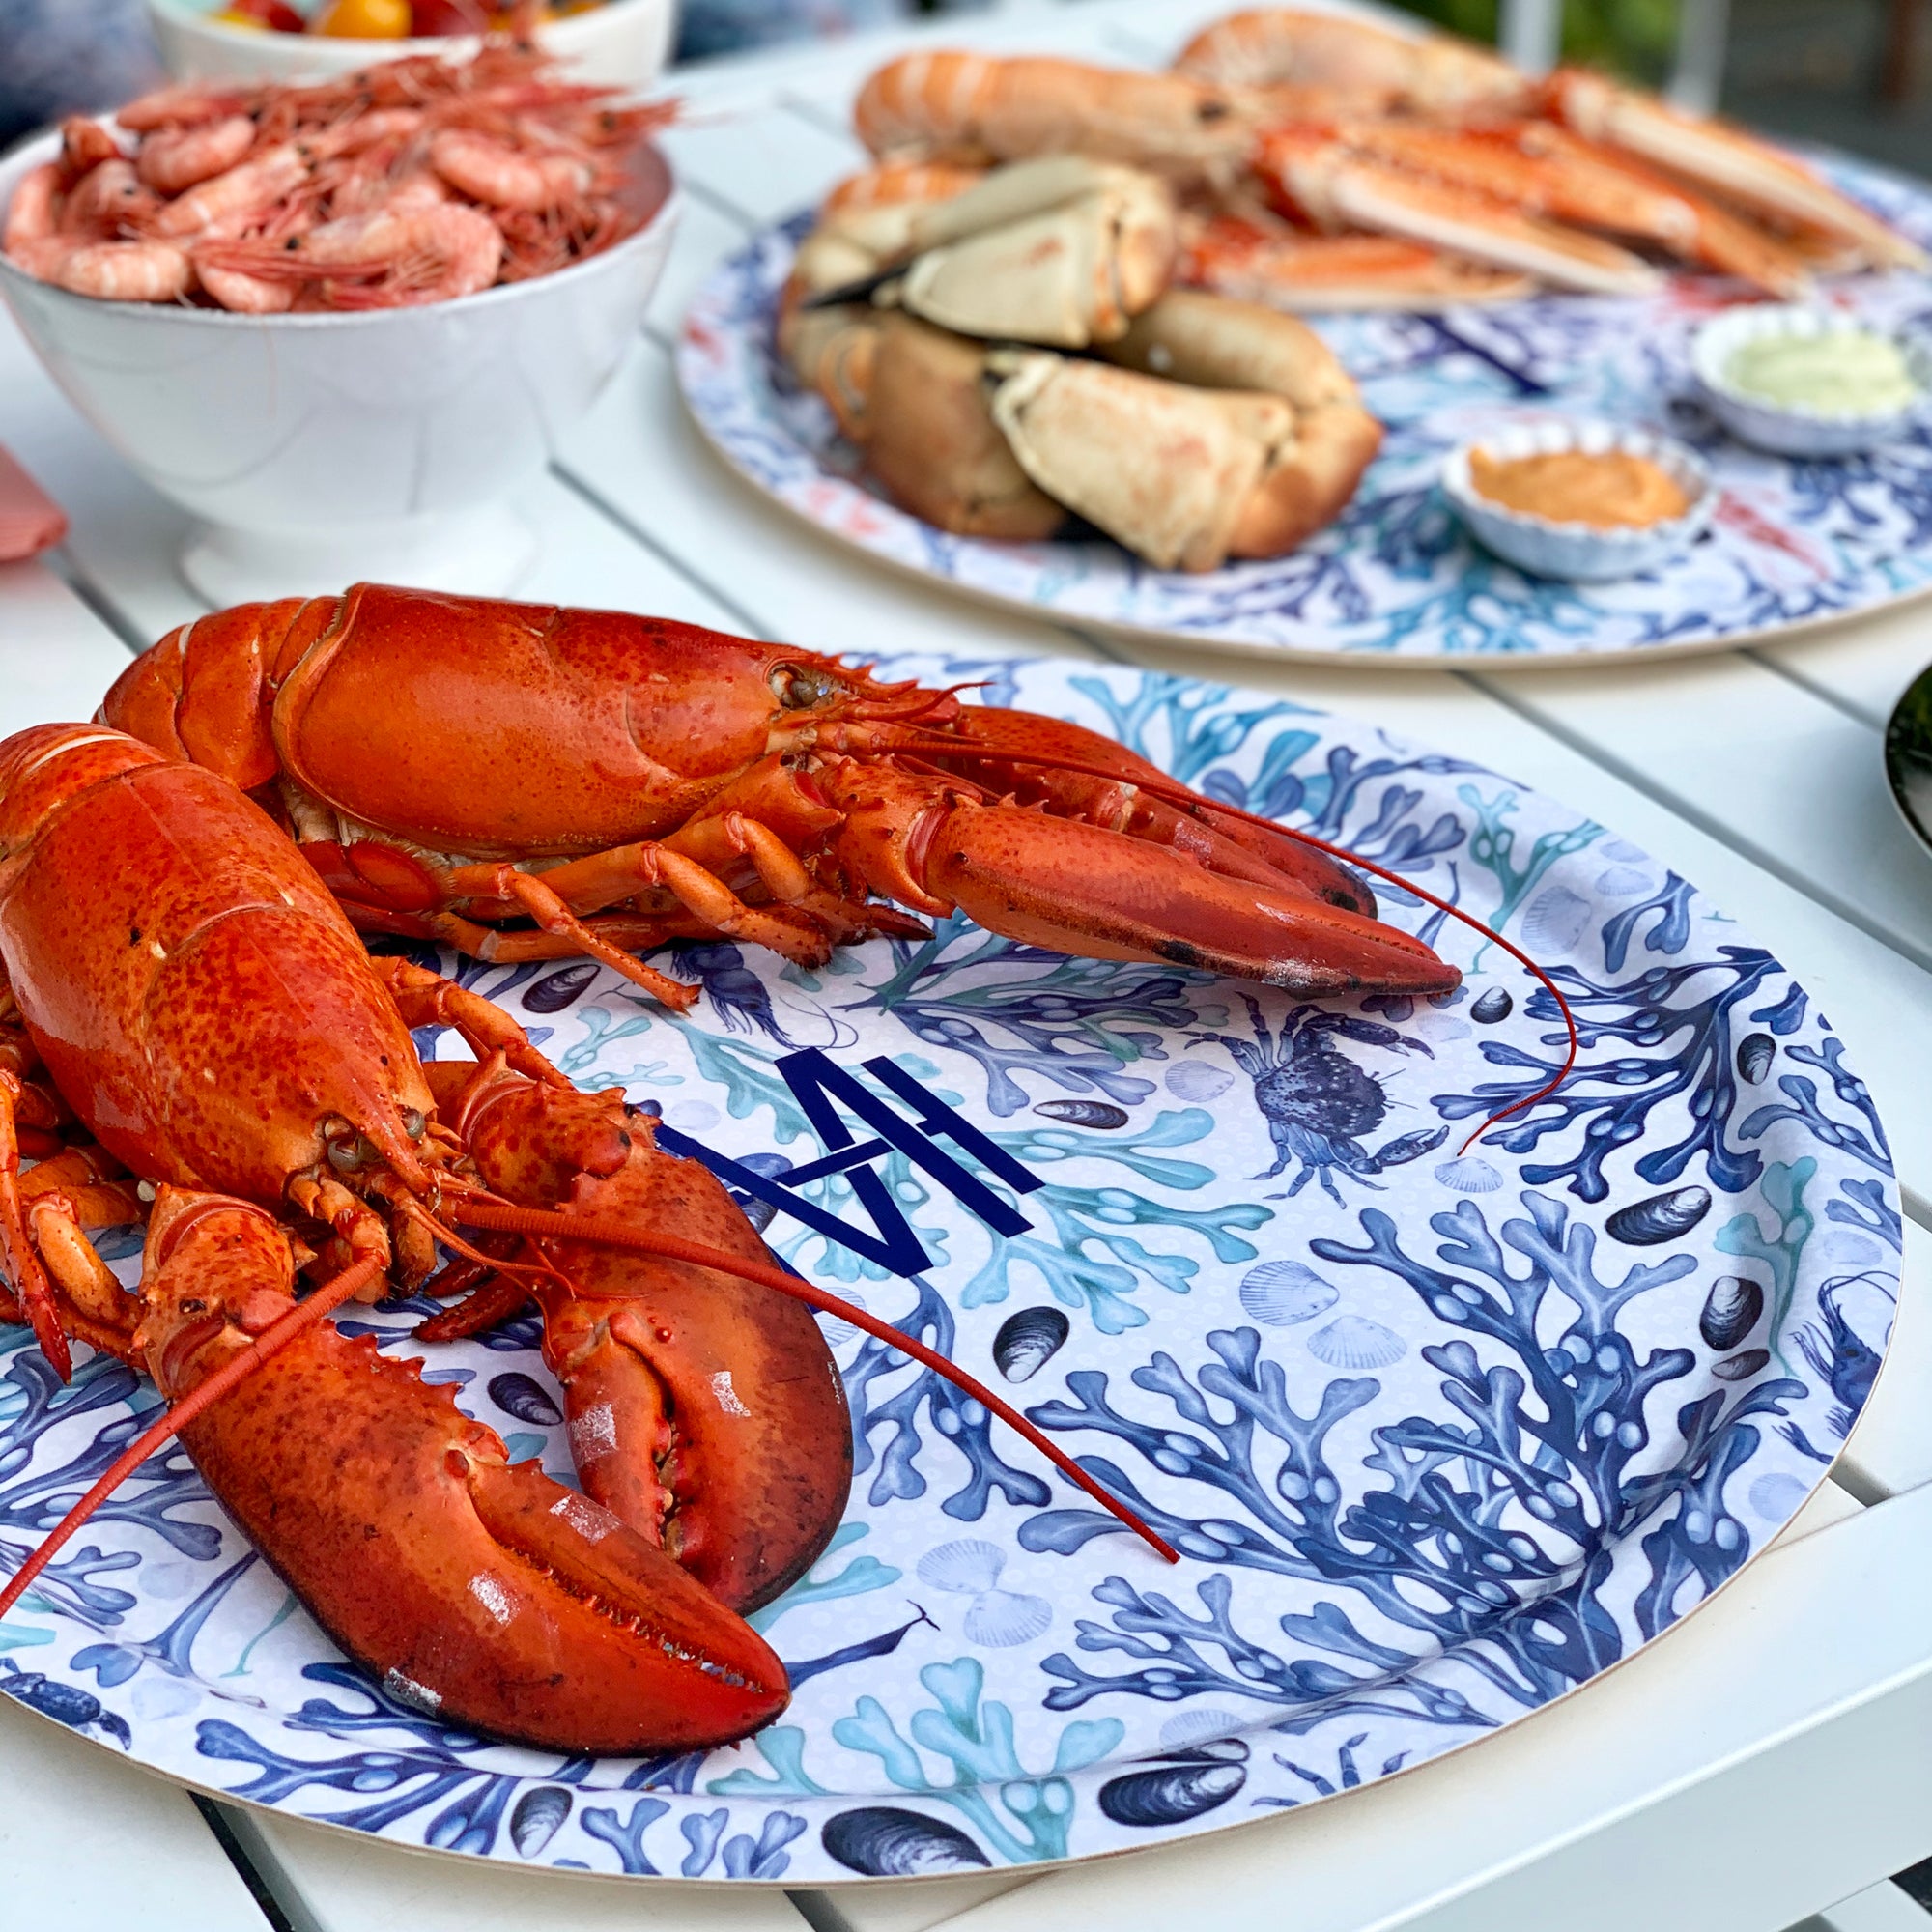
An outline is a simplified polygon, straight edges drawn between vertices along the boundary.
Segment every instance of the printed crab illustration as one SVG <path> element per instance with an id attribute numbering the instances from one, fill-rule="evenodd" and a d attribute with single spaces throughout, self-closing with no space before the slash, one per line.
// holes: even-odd
<path id="1" fill-rule="evenodd" d="M 1278 1033 L 1271 1032 L 1255 999 L 1243 998 L 1256 1039 L 1251 1041 L 1213 1033 L 1197 1037 L 1224 1044 L 1253 1083 L 1256 1103 L 1267 1122 L 1277 1156 L 1272 1166 L 1253 1179 L 1273 1179 L 1298 1163 L 1299 1171 L 1277 1198 L 1293 1198 L 1314 1178 L 1334 1202 L 1342 1203 L 1334 1178 L 1338 1170 L 1368 1187 L 1378 1185 L 1371 1177 L 1414 1159 L 1441 1145 L 1449 1134 L 1446 1126 L 1398 1136 L 1372 1151 L 1363 1143 L 1383 1122 L 1389 1106 L 1380 1081 L 1336 1048 L 1337 1037 L 1396 1051 L 1432 1052 L 1424 1042 L 1380 1022 L 1304 1002 L 1284 1016 Z"/>

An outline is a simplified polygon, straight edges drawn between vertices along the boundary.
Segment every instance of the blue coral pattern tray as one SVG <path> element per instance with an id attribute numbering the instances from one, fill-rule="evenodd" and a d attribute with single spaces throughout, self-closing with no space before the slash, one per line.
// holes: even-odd
<path id="1" fill-rule="evenodd" d="M 814 976 L 724 943 L 665 955 L 705 997 L 679 1019 L 591 964 L 447 968 L 503 1004 L 575 1080 L 655 1105 L 674 1145 L 724 1162 L 780 1254 L 991 1379 L 1180 1546 L 1170 1569 L 949 1385 L 845 1324 L 825 1323 L 854 1411 L 859 1465 L 844 1524 L 811 1576 L 756 1618 L 797 1687 L 784 1718 L 738 1747 L 644 1761 L 571 1760 L 464 1736 L 391 1699 L 345 1662 L 212 1503 L 178 1449 L 151 1462 L 0 1628 L 0 1692 L 154 1770 L 233 1799 L 415 1846 L 533 1866 L 796 1884 L 1033 1865 L 1151 1844 L 1305 1804 L 1479 1740 L 1581 1685 L 1690 1614 L 1790 1522 L 1848 1434 L 1887 1348 L 1900 1260 L 1898 1194 L 1872 1102 L 1806 990 L 1688 883 L 1597 823 L 1471 763 L 1273 698 L 1118 668 L 912 659 L 885 667 L 1101 727 L 1205 790 L 1342 840 L 1506 931 L 1552 972 L 1577 1015 L 1581 1060 L 1557 1095 L 1462 1147 L 1487 1115 L 1543 1085 L 1562 1051 L 1554 1006 L 1500 949 L 1393 889 L 1385 910 L 1464 968 L 1456 995 L 1319 1006 L 1173 967 L 1058 958 L 944 922 L 927 941 L 871 942 Z M 0 1561 L 10 1570 L 125 1442 L 155 1396 L 103 1357 L 61 1389 L 22 1331 L 10 1332 L 0 1382 Z M 554 1387 L 525 1320 L 432 1355 L 429 1376 L 563 1481 L 572 1477 Z M 887 1182 L 868 1219 L 843 1172 L 785 1190 L 784 1174 L 842 1151 Z M 993 1208 L 936 1180 L 931 1134 L 1000 1196 Z M 407 1352 L 423 1300 L 355 1314 Z M 843 1146 L 812 1130 L 806 1091 L 837 1102 Z"/>
<path id="2" fill-rule="evenodd" d="M 1689 337 L 1739 287 L 1681 275 L 1642 300 L 1559 296 L 1431 317 L 1356 315 L 1317 322 L 1389 431 L 1383 450 L 1343 518 L 1289 557 L 1195 576 L 1155 571 L 1103 539 L 1008 544 L 950 535 L 897 509 L 859 476 L 859 453 L 840 439 L 822 401 L 795 384 L 772 345 L 772 316 L 808 213 L 763 233 L 721 266 L 691 306 L 677 355 L 679 381 L 696 421 L 727 463 L 759 489 L 834 538 L 956 590 L 1060 618 L 1237 650 L 1410 667 L 1420 662 L 1547 662 L 1613 655 L 1623 660 L 1709 649 L 1867 611 L 1932 588 L 1932 422 L 1868 455 L 1821 464 L 1762 455 L 1728 440 L 1690 394 Z M 1670 565 L 1618 582 L 1576 585 L 1527 576 L 1473 544 L 1435 486 L 1444 456 L 1466 438 L 1552 413 L 1644 425 L 1687 440 L 1710 462 L 1720 497 L 1709 533 Z M 1885 328 L 1932 327 L 1924 278 L 1900 275 L 1836 283 L 1829 296 Z M 1838 159 L 1837 180 L 1920 242 L 1932 247 L 1932 188 Z"/>

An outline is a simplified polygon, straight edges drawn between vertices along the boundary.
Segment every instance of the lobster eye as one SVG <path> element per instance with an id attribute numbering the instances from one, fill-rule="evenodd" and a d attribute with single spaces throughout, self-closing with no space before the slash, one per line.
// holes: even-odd
<path id="1" fill-rule="evenodd" d="M 818 704 L 837 694 L 838 684 L 824 672 L 781 664 L 771 672 L 771 685 L 782 707 L 788 709 L 807 709 Z"/>

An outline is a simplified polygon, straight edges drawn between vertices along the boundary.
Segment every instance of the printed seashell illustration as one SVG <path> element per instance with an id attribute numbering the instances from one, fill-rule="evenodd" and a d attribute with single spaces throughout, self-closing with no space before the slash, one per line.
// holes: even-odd
<path id="1" fill-rule="evenodd" d="M 1239 1285 L 1239 1296 L 1243 1309 L 1254 1320 L 1267 1325 L 1288 1326 L 1305 1321 L 1333 1306 L 1340 1297 L 1339 1291 L 1300 1262 L 1283 1261 L 1261 1264 L 1247 1272 Z"/>
<path id="2" fill-rule="evenodd" d="M 1576 945 L 1590 916 L 1589 902 L 1570 889 L 1558 886 L 1548 889 L 1533 901 L 1522 919 L 1522 943 L 1533 955 L 1565 952 Z"/>
<path id="3" fill-rule="evenodd" d="M 1126 1110 L 1115 1104 L 1088 1099 L 1068 1098 L 1036 1102 L 1033 1111 L 1047 1118 L 1072 1125 L 1098 1130 L 1111 1130 L 1126 1126 L 1130 1117 Z"/>
<path id="4" fill-rule="evenodd" d="M 1200 1816 L 1230 1801 L 1241 1788 L 1247 1776 L 1244 1765 L 1237 1762 L 1182 1763 L 1125 1775 L 1104 1782 L 1096 1797 L 1104 1816 L 1122 1826 L 1147 1828 L 1177 1824 Z"/>
<path id="5" fill-rule="evenodd" d="M 1218 1097 L 1234 1086 L 1236 1077 L 1233 1071 L 1202 1060 L 1181 1060 L 1169 1067 L 1164 1077 L 1164 1085 L 1176 1097 L 1191 1103 L 1206 1103 Z"/>
<path id="6" fill-rule="evenodd" d="M 1612 1212 L 1605 1221 L 1605 1232 L 1614 1239 L 1630 1245 L 1654 1245 L 1675 1240 L 1695 1226 L 1711 1208 L 1712 1197 L 1702 1186 L 1690 1186 L 1632 1203 Z"/>
<path id="7" fill-rule="evenodd" d="M 1496 1024 L 1507 1018 L 1514 1009 L 1514 998 L 1505 987 L 1495 986 L 1485 991 L 1470 1005 L 1469 1017 L 1475 1022 L 1486 1025 Z"/>
<path id="8" fill-rule="evenodd" d="M 730 1195 L 756 1232 L 762 1235 L 779 1210 L 774 1204 L 748 1192 L 733 1189 Z M 766 1151 L 753 1151 L 742 1156 L 740 1164 L 766 1179 L 774 1179 L 789 1171 L 794 1164 L 787 1156 Z"/>
<path id="9" fill-rule="evenodd" d="M 1785 1471 L 1776 1471 L 1757 1477 L 1751 1484 L 1747 1493 L 1749 1505 L 1760 1517 L 1781 1522 L 1795 1513 L 1809 1492 L 1807 1485 L 1799 1478 Z"/>
<path id="10" fill-rule="evenodd" d="M 1358 1315 L 1344 1315 L 1308 1337 L 1309 1351 L 1328 1367 L 1360 1370 L 1382 1368 L 1400 1359 L 1406 1351 L 1406 1344 L 1401 1337 L 1379 1323 Z"/>
<path id="11" fill-rule="evenodd" d="M 578 960 L 544 976 L 523 990 L 521 1002 L 526 1010 L 543 1014 L 555 1013 L 571 1006 L 587 988 L 600 969 L 594 960 Z"/>
<path id="12" fill-rule="evenodd" d="M 1608 867 L 1599 875 L 1596 881 L 1596 890 L 1611 896 L 1630 896 L 1645 891 L 1650 883 L 1650 873 L 1626 864 Z"/>
<path id="13" fill-rule="evenodd" d="M 1441 1184 L 1464 1195 L 1497 1191 L 1503 1184 L 1503 1175 L 1489 1162 L 1476 1156 L 1465 1156 L 1437 1164 L 1434 1170 L 1435 1179 Z"/>
<path id="14" fill-rule="evenodd" d="M 490 1398 L 499 1407 L 520 1420 L 541 1426 L 554 1426 L 562 1421 L 562 1414 L 552 1395 L 527 1375 L 516 1371 L 495 1376 L 487 1385 Z"/>
<path id="15" fill-rule="evenodd" d="M 1762 1082 L 1768 1073 L 1776 1050 L 1775 1041 L 1769 1034 L 1754 1031 L 1740 1041 L 1736 1051 L 1736 1063 L 1740 1076 L 1747 1082 L 1754 1085 Z"/>
<path id="16" fill-rule="evenodd" d="M 1042 1634 L 1053 1623 L 1053 1610 L 1049 1601 L 1036 1596 L 991 1589 L 980 1596 L 968 1609 L 962 1623 L 962 1632 L 970 1642 L 989 1648 L 1007 1648 L 1023 1644 Z"/>
<path id="17" fill-rule="evenodd" d="M 1207 1741 L 1229 1739 L 1244 1729 L 1251 1720 L 1237 1714 L 1209 1708 L 1178 1712 L 1163 1722 L 1158 1735 L 1160 1745 L 1170 1750 L 1202 1744 Z"/>
<path id="18" fill-rule="evenodd" d="M 828 1855 L 849 1870 L 873 1877 L 909 1877 L 990 1865 L 987 1856 L 972 1838 L 952 1823 L 897 1806 L 862 1806 L 834 1816 L 821 1829 L 821 1842 Z"/>
<path id="19" fill-rule="evenodd" d="M 916 1570 L 921 1580 L 937 1589 L 952 1593 L 975 1594 L 995 1587 L 1004 1567 L 1007 1553 L 998 1546 L 979 1539 L 961 1539 L 937 1546 L 921 1559 Z"/>
<path id="20" fill-rule="evenodd" d="M 526 1859 L 533 1858 L 542 1851 L 570 1813 L 574 1802 L 569 1789 L 554 1785 L 539 1785 L 524 1794 L 518 1801 L 511 1816 L 509 1828 L 511 1839 L 519 1855 Z"/>
<path id="21" fill-rule="evenodd" d="M 1712 1373 L 1724 1381 L 1744 1380 L 1760 1372 L 1771 1360 L 1769 1351 L 1763 1349 L 1752 1349 L 1715 1364 Z"/>
<path id="22" fill-rule="evenodd" d="M 1029 1380 L 1065 1343 L 1071 1328 L 1065 1313 L 1052 1306 L 1037 1306 L 1016 1311 L 1003 1321 L 992 1344 L 993 1360 L 1005 1378 L 1015 1384 Z"/>
<path id="23" fill-rule="evenodd" d="M 822 1335 L 830 1346 L 839 1349 L 862 1333 L 855 1325 L 837 1316 L 821 1312 L 817 1318 Z M 863 1311 L 867 1305 L 864 1295 L 849 1284 L 840 1284 L 840 1294 L 843 1299 Z"/>
<path id="24" fill-rule="evenodd" d="M 1025 1643 L 1046 1632 L 1053 1620 L 1052 1605 L 1043 1598 L 997 1589 L 1007 1555 L 998 1546 L 976 1539 L 960 1539 L 935 1547 L 917 1565 L 919 1579 L 937 1590 L 974 1597 L 961 1624 L 968 1641 L 991 1648 L 1004 1648 Z"/>
<path id="25" fill-rule="evenodd" d="M 1731 1275 L 1719 1278 L 1708 1292 L 1699 1320 L 1699 1331 L 1709 1348 L 1721 1352 L 1736 1347 L 1756 1325 L 1764 1311 L 1765 1298 L 1762 1287 L 1750 1278 Z"/>

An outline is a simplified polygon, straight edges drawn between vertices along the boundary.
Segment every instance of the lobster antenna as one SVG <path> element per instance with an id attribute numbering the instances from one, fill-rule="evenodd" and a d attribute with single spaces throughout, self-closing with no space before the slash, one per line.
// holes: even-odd
<path id="1" fill-rule="evenodd" d="M 561 1212 L 465 1200 L 452 1205 L 452 1218 L 480 1228 L 590 1242 L 705 1266 L 775 1290 L 824 1313 L 835 1315 L 938 1373 L 1016 1431 L 1076 1485 L 1172 1564 L 1180 1561 L 1176 1549 L 997 1394 L 941 1353 L 844 1299 L 777 1267 L 753 1262 L 705 1245 Z"/>
<path id="2" fill-rule="evenodd" d="M 1558 1091 L 1574 1068 L 1579 1052 L 1578 1031 L 1569 1003 L 1548 973 L 1517 945 L 1465 911 L 1408 879 L 1338 844 L 1237 807 L 1201 796 L 1183 785 L 1128 778 L 1098 765 L 964 747 L 957 740 L 893 748 L 926 752 L 978 762 L 1009 764 L 1094 777 L 1127 785 L 1181 809 L 1224 814 L 1268 832 L 1284 836 L 1355 867 L 1417 897 L 1485 936 L 1520 962 L 1552 997 L 1566 1027 L 1567 1044 L 1564 1061 L 1555 1075 L 1533 1093 L 1486 1118 L 1459 1148 L 1462 1154 L 1494 1125 Z"/>
<path id="3" fill-rule="evenodd" d="M 353 1296 L 383 1270 L 380 1258 L 369 1257 L 349 1266 L 286 1313 L 136 1436 L 32 1553 L 0 1594 L 0 1618 L 5 1616 L 59 1551 L 109 1497 L 153 1454 L 241 1383 L 259 1367 Z"/>

